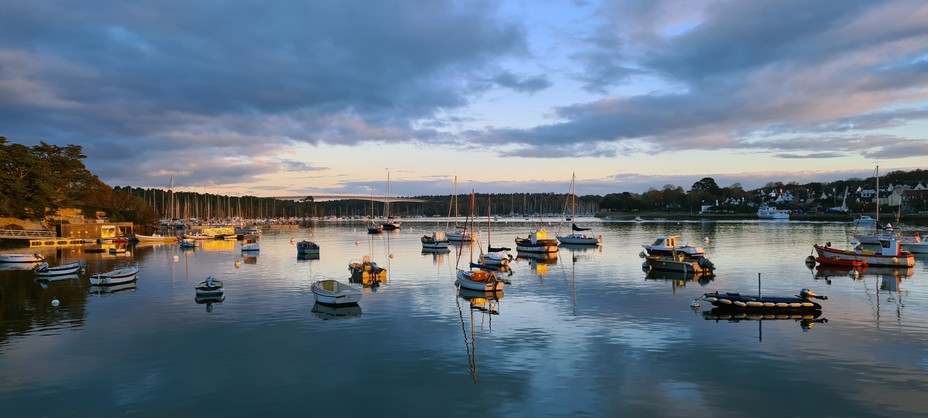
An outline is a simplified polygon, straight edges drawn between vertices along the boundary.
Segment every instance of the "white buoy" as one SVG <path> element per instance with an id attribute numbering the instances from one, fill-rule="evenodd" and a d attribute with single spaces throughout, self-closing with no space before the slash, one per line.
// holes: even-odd
<path id="1" fill-rule="evenodd" d="M 390 253 L 389 256 L 390 259 L 392 259 L 396 256 L 392 253 Z"/>
<path id="2" fill-rule="evenodd" d="M 179 257 L 178 255 L 174 255 L 173 258 L 173 260 L 175 263 L 179 261 Z"/>
<path id="3" fill-rule="evenodd" d="M 126 251 L 126 255 L 129 256 L 131 256 L 132 253 L 130 251 Z"/>
<path id="4" fill-rule="evenodd" d="M 703 238 L 705 239 L 703 239 L 705 243 L 709 243 L 710 242 L 710 238 L 707 236 L 705 237 Z"/>
<path id="5" fill-rule="evenodd" d="M 358 241 L 360 240 L 356 240 L 355 243 L 356 246 L 358 246 L 360 242 Z"/>
<path id="6" fill-rule="evenodd" d="M 242 263 L 241 264 L 241 260 L 237 260 L 234 262 L 234 266 L 237 268 L 240 268 Z"/>
<path id="7" fill-rule="evenodd" d="M 701 305 L 698 298 L 696 299 L 695 299 L 690 303 L 690 307 L 694 309 L 696 309 L 700 308 Z"/>
<path id="8" fill-rule="evenodd" d="M 54 297 L 51 302 L 51 305 L 54 307 L 58 307 L 60 303 L 56 296 Z"/>

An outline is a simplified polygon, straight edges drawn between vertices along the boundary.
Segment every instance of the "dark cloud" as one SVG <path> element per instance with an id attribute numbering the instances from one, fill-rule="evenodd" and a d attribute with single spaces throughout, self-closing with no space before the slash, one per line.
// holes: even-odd
<path id="1" fill-rule="evenodd" d="M 498 85 L 509 88 L 516 91 L 529 93 L 545 89 L 551 86 L 551 82 L 543 76 L 538 76 L 521 78 L 510 72 L 503 72 L 494 76 L 493 81 Z"/>

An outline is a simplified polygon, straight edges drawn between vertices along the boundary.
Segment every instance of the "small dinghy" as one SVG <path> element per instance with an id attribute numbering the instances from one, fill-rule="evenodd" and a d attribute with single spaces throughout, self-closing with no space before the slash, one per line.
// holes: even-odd
<path id="1" fill-rule="evenodd" d="M 80 262 L 75 262 L 64 264 L 54 267 L 50 267 L 47 262 L 43 262 L 40 266 L 34 269 L 35 275 L 39 277 L 46 277 L 70 275 L 77 273 L 82 267 Z"/>
<path id="2" fill-rule="evenodd" d="M 137 263 L 131 263 L 122 268 L 107 272 L 96 273 L 89 278 L 91 285 L 100 286 L 106 286 L 127 283 L 136 280 L 136 275 L 139 273 L 140 269 Z"/>
<path id="3" fill-rule="evenodd" d="M 344 283 L 339 282 L 333 279 L 323 279 L 313 283 L 311 287 L 316 302 L 321 304 L 338 306 L 345 305 L 356 304 L 360 302 L 362 295 L 361 290 Z"/>
<path id="4" fill-rule="evenodd" d="M 224 285 L 222 281 L 209 276 L 204 280 L 196 284 L 195 289 L 197 297 L 204 296 L 218 296 L 223 294 L 224 290 Z"/>

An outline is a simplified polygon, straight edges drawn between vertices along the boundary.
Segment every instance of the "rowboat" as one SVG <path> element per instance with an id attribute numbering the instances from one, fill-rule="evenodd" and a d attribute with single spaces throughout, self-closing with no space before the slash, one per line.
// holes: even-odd
<path id="1" fill-rule="evenodd" d="M 487 292 L 491 292 L 502 291 L 504 287 L 504 282 L 497 277 L 496 273 L 497 269 L 489 266 L 470 263 L 471 270 L 457 270 L 457 283 L 461 288 Z"/>
<path id="2" fill-rule="evenodd" d="M 333 279 L 316 280 L 311 287 L 316 302 L 321 304 L 332 305 L 343 305 L 356 304 L 360 302 L 363 293 L 358 289 Z"/>
<path id="3" fill-rule="evenodd" d="M 44 261 L 44 257 L 39 254 L 35 253 L 33 254 L 0 254 L 0 263 L 36 263 Z"/>
<path id="4" fill-rule="evenodd" d="M 224 294 L 224 285 L 222 281 L 209 276 L 204 280 L 196 284 L 195 289 L 197 296 L 216 296 Z"/>
<path id="5" fill-rule="evenodd" d="M 93 274 L 90 278 L 91 285 L 112 285 L 126 283 L 134 281 L 140 269 L 137 263 L 131 263 L 123 267 L 112 271 Z"/>
<path id="6" fill-rule="evenodd" d="M 47 262 L 43 262 L 40 266 L 34 269 L 36 276 L 43 277 L 60 276 L 74 274 L 78 272 L 82 267 L 80 262 L 75 262 L 64 264 L 54 267 L 50 267 Z"/>
<path id="7" fill-rule="evenodd" d="M 298 254 L 319 254 L 320 249 L 319 245 L 314 242 L 306 240 L 303 240 L 297 243 L 297 250 Z"/>

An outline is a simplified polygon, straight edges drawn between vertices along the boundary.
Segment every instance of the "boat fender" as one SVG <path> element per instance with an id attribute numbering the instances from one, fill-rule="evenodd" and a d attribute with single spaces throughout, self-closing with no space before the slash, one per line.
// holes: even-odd
<path id="1" fill-rule="evenodd" d="M 720 298 L 719 297 L 718 302 L 724 304 L 729 305 L 733 302 L 731 300 L 722 298 Z"/>
<path id="2" fill-rule="evenodd" d="M 745 302 L 739 301 L 734 301 L 734 304 L 739 307 L 744 307 L 746 306 Z"/>
<path id="3" fill-rule="evenodd" d="M 646 253 L 643 251 L 642 250 L 639 254 L 640 259 L 641 258 L 645 258 L 646 257 Z"/>
<path id="4" fill-rule="evenodd" d="M 813 307 L 814 305 L 813 303 L 809 302 L 804 302 L 800 304 L 802 305 L 800 306 L 805 307 Z"/>
<path id="5" fill-rule="evenodd" d="M 805 263 L 808 264 L 814 264 L 815 262 L 815 257 L 811 255 L 810 255 L 806 258 Z"/>
<path id="6" fill-rule="evenodd" d="M 771 302 L 764 302 L 763 305 L 765 307 L 775 307 L 776 305 L 775 303 Z"/>
<path id="7" fill-rule="evenodd" d="M 784 302 L 778 302 L 780 303 L 776 303 L 776 307 L 781 308 L 785 308 L 789 306 L 789 304 Z"/>
<path id="8" fill-rule="evenodd" d="M 705 300 L 708 302 L 713 303 L 719 300 L 718 298 L 712 297 L 704 297 L 704 301 Z"/>
<path id="9" fill-rule="evenodd" d="M 762 307 L 764 304 L 762 302 L 754 301 L 750 301 L 746 303 L 747 306 L 752 307 Z"/>
<path id="10" fill-rule="evenodd" d="M 797 302 L 794 302 L 789 304 L 790 307 L 797 308 L 802 306 L 802 304 Z"/>
<path id="11" fill-rule="evenodd" d="M 893 257 L 892 260 L 893 264 L 899 264 L 899 261 L 897 257 Z"/>

